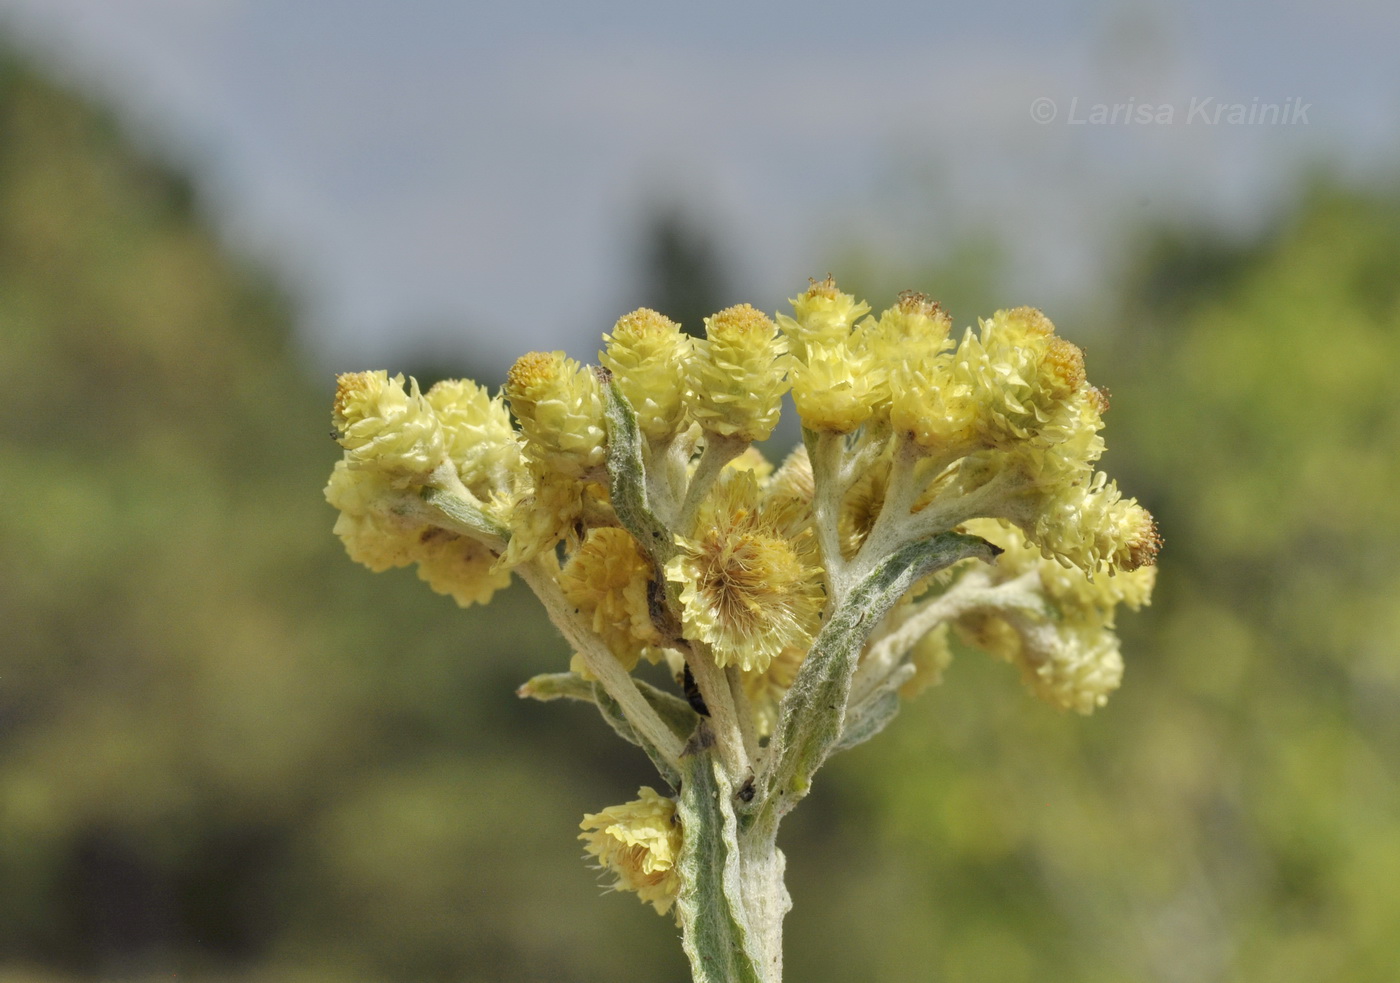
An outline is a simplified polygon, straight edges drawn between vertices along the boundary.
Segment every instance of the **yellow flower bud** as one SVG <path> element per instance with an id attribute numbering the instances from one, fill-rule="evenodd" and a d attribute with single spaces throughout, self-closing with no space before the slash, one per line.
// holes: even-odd
<path id="1" fill-rule="evenodd" d="M 405 393 L 403 375 L 388 378 L 387 371 L 347 373 L 338 377 L 332 416 L 336 439 L 347 450 L 346 459 L 351 467 L 378 470 L 394 475 L 400 483 L 422 483 L 433 470 L 447 458 L 447 447 L 440 423 L 433 409 L 420 394 L 416 380 L 410 380 L 410 391 Z"/>
<path id="2" fill-rule="evenodd" d="M 686 424 L 684 396 L 685 364 L 691 353 L 690 340 L 675 322 L 654 311 L 642 307 L 618 320 L 610 336 L 605 336 L 606 348 L 600 355 L 600 363 L 610 370 L 619 387 L 636 412 L 639 428 L 646 437 L 654 441 L 667 440 Z"/>
<path id="3" fill-rule="evenodd" d="M 536 474 L 553 473 L 574 478 L 603 463 L 605 450 L 604 409 L 600 384 L 592 370 L 557 352 L 531 352 L 517 360 L 508 373 L 504 394 L 520 424 L 526 442 L 525 453 Z"/>
<path id="4" fill-rule="evenodd" d="M 795 317 L 779 316 L 778 323 L 789 341 L 791 350 L 799 359 L 806 359 L 808 346 L 815 343 L 833 345 L 845 342 L 857 321 L 871 310 L 868 304 L 838 290 L 834 278 L 829 275 L 822 281 L 811 280 L 809 289 L 791 300 Z"/>
<path id="5" fill-rule="evenodd" d="M 1056 489 L 1037 502 L 1033 519 L 1023 514 L 1018 523 L 1045 556 L 1062 559 L 1091 574 L 1101 569 L 1130 571 L 1153 564 L 1161 545 L 1161 539 L 1151 514 L 1134 499 L 1124 500 L 1115 483 L 1108 480 L 1104 472 L 1097 472 L 1091 479 Z"/>
<path id="6" fill-rule="evenodd" d="M 336 463 L 325 491 L 326 500 L 340 512 L 333 530 L 342 541 L 351 559 L 377 573 L 412 563 L 417 537 L 425 526 L 417 519 L 406 519 L 392 512 L 391 505 L 399 493 L 389 476 L 382 472 L 354 469 L 343 459 Z"/>
<path id="7" fill-rule="evenodd" d="M 793 370 L 793 397 L 804 426 L 812 430 L 849 434 L 871 418 L 876 403 L 878 379 L 874 371 L 874 360 L 868 352 L 855 349 L 843 342 L 826 343 L 813 341 L 807 345 L 805 362 L 795 363 Z"/>
<path id="8" fill-rule="evenodd" d="M 950 316 L 941 309 L 939 304 L 920 292 L 904 291 L 895 306 L 883 311 L 876 322 L 867 321 L 862 325 L 865 341 L 879 360 L 893 368 L 903 362 L 931 358 L 944 348 L 952 325 Z"/>
<path id="9" fill-rule="evenodd" d="M 1038 618 L 1019 608 L 1013 613 L 979 610 L 958 620 L 958 633 L 970 643 L 1019 666 L 1025 681 L 1036 696 L 1055 706 L 1086 714 L 1103 705 L 1122 679 L 1123 667 L 1117 637 L 1112 633 L 1117 605 L 1125 604 L 1134 609 L 1149 603 L 1156 572 L 1152 567 L 1101 573 L 1091 581 L 1082 570 L 1066 567 L 1042 555 L 1016 528 L 994 520 L 978 520 L 965 524 L 965 531 L 985 538 L 1003 548 L 993 570 L 999 583 L 1017 581 L 1029 571 L 1037 574 L 1035 590 L 1049 608 Z"/>
<path id="10" fill-rule="evenodd" d="M 767 439 L 778 420 L 781 396 L 788 389 L 785 341 L 777 335 L 775 324 L 765 315 L 746 303 L 724 310 L 706 320 L 706 338 L 694 342 L 695 353 L 687 365 L 688 401 L 692 416 L 706 431 L 750 441 Z"/>
<path id="11" fill-rule="evenodd" d="M 436 593 L 452 596 L 460 607 L 487 603 L 496 591 L 508 586 L 511 572 L 494 567 L 497 557 L 480 542 L 434 527 L 428 527 L 419 536 L 415 557 L 419 565 L 418 574 Z"/>
<path id="12" fill-rule="evenodd" d="M 520 443 L 503 400 L 499 397 L 492 399 L 485 388 L 469 380 L 444 380 L 434 385 L 425 396 L 438 416 L 446 438 L 447 452 L 456 465 L 463 483 L 483 501 L 493 492 L 512 486 L 511 473 L 520 466 Z"/>
<path id="13" fill-rule="evenodd" d="M 1054 706 L 1086 715 L 1106 704 L 1108 697 L 1121 683 L 1124 669 L 1118 637 L 1106 628 L 1074 628 L 1054 634 L 1054 644 L 1043 652 L 1027 645 L 1023 650 L 1022 663 L 1023 673 L 1035 695 Z"/>

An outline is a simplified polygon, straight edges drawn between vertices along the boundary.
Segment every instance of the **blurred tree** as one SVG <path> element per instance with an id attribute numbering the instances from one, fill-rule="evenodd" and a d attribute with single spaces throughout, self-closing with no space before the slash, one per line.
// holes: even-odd
<path id="1" fill-rule="evenodd" d="M 631 898 L 601 901 L 573 836 L 582 814 L 631 797 L 651 766 L 622 753 L 588 709 L 516 703 L 511 691 L 530 674 L 564 666 L 568 654 L 523 591 L 499 600 L 487 619 L 428 592 L 407 570 L 376 577 L 345 559 L 319 491 L 339 450 L 328 440 L 330 380 L 307 381 L 293 343 L 293 310 L 270 278 L 220 244 L 187 180 L 129 144 L 115 121 L 41 78 L 10 52 L 0 56 L 0 587 L 0 978 L 120 979 L 651 980 L 684 975 L 668 926 Z"/>
<path id="2" fill-rule="evenodd" d="M 663 313 L 679 323 L 689 334 L 704 337 L 704 318 L 738 301 L 729 297 L 731 289 L 719 250 L 704 226 L 692 218 L 679 206 L 658 205 L 653 208 L 643 222 L 639 253 L 639 300 L 630 307 L 645 306 Z"/>

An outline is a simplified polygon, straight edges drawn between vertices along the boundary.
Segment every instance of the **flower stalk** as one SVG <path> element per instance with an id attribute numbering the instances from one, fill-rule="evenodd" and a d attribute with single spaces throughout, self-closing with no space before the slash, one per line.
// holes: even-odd
<path id="1" fill-rule="evenodd" d="M 662 315 L 642 309 L 619 320 L 591 372 L 559 353 L 530 353 L 515 364 L 500 396 L 464 380 L 441 383 L 426 392 L 382 371 L 341 377 L 332 419 L 344 452 L 325 494 L 341 513 L 335 527 L 353 558 L 376 570 L 415 564 L 429 585 L 464 604 L 483 603 L 516 574 L 532 589 L 575 654 L 569 670 L 536 676 L 517 690 L 522 698 L 592 702 L 613 731 L 648 754 L 671 794 L 643 788 L 636 800 L 584 817 L 582 839 L 613 883 L 677 920 L 696 981 L 778 983 L 782 973 L 782 920 L 790 908 L 777 832 L 830 756 L 878 735 L 916 693 L 937 682 L 957 646 L 984 650 L 1017 666 L 1032 693 L 1056 706 L 1088 714 L 1122 679 L 1114 611 L 1149 602 L 1159 538 L 1148 512 L 1095 470 L 1106 398 L 1085 379 L 1082 354 L 1036 310 L 1000 311 L 952 341 L 948 316 L 919 294 L 907 294 L 877 317 L 829 279 L 811 284 L 776 321 L 744 304 L 707 318 L 705 338 L 693 340 Z M 776 469 L 750 446 L 770 435 L 789 387 L 803 423 L 803 444 Z M 642 661 L 665 666 L 676 682 L 669 692 L 633 674 Z"/>

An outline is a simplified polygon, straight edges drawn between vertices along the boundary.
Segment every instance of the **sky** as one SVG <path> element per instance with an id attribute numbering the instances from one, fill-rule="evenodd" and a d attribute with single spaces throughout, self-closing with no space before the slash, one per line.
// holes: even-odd
<path id="1" fill-rule="evenodd" d="M 1307 169 L 1322 164 L 1360 177 L 1394 175 L 1400 138 L 1400 5 L 1387 0 L 1149 4 L 1113 2 L 941 4 L 875 0 L 859 3 L 464 3 L 458 0 L 0 0 L 0 30 L 44 64 L 107 101 L 169 157 L 192 166 L 229 238 L 278 268 L 304 304 L 311 358 L 330 369 L 385 366 L 426 350 L 464 349 L 499 373 L 524 349 L 559 348 L 591 360 L 600 333 L 636 303 L 640 230 L 651 209 L 676 205 L 717 241 L 741 299 L 773 311 L 845 253 L 857 241 L 910 266 L 986 229 L 1007 243 L 1007 304 L 1070 305 L 1112 277 L 1125 218 L 1202 219 L 1243 232 L 1267 223 Z"/>

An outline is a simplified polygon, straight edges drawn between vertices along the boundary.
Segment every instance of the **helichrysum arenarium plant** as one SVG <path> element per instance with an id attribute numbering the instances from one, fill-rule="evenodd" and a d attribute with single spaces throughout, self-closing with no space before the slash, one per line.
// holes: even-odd
<path id="1" fill-rule="evenodd" d="M 352 558 L 377 571 L 413 563 L 430 586 L 466 605 L 486 602 L 515 575 L 530 585 L 575 653 L 568 671 L 534 677 L 518 690 L 522 697 L 592 701 L 615 731 L 649 755 L 665 788 L 583 817 L 581 839 L 613 883 L 678 921 L 696 981 L 779 981 L 782 921 L 790 905 L 776 831 L 828 756 L 873 737 L 949 664 L 951 636 L 1016 665 L 1032 692 L 1056 706 L 1086 714 L 1103 704 L 1122 676 L 1114 610 L 1148 603 L 1159 540 L 1151 515 L 1096 469 L 1106 396 L 1086 381 L 1082 353 L 1033 308 L 1000 311 L 956 337 L 947 316 L 920 294 L 906 294 L 878 317 L 829 279 L 812 284 L 777 321 L 744 304 L 706 318 L 704 338 L 693 339 L 660 313 L 639 309 L 616 322 L 594 369 L 554 352 L 520 357 L 497 397 L 470 381 L 443 381 L 427 391 L 381 371 L 342 375 L 332 412 L 343 453 L 325 493 L 341 514 L 335 528 Z M 770 436 L 789 389 L 803 425 L 803 443 L 775 466 L 750 445 Z M 675 689 L 655 687 L 632 674 L 641 660 L 668 666 Z"/>

